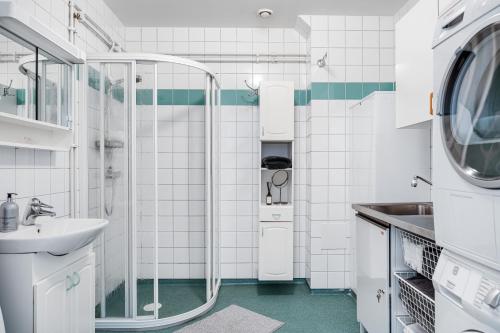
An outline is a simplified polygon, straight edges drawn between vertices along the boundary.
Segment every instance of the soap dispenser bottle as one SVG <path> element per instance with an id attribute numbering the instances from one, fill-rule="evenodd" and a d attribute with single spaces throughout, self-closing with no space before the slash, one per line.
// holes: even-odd
<path id="1" fill-rule="evenodd" d="M 13 200 L 12 196 L 18 194 L 14 193 L 7 193 L 7 198 L 6 202 L 2 203 L 0 206 L 0 232 L 9 232 L 16 231 L 18 228 L 19 212 L 19 208 L 17 204 Z"/>

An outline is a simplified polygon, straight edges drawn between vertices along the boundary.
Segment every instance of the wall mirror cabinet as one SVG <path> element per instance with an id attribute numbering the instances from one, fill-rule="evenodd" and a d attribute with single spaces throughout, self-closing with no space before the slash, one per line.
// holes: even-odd
<path id="1" fill-rule="evenodd" d="M 76 78 L 76 64 L 85 62 L 84 54 L 68 41 L 54 32 L 35 18 L 26 14 L 24 10 L 10 1 L 0 2 L 0 145 L 55 150 L 66 150 L 71 147 L 74 112 L 74 89 Z"/>

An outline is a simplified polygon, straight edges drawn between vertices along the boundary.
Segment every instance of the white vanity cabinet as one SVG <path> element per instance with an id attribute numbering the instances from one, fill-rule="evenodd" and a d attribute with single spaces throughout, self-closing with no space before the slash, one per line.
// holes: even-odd
<path id="1" fill-rule="evenodd" d="M 259 222 L 259 280 L 293 280 L 293 222 Z"/>
<path id="2" fill-rule="evenodd" d="M 94 265 L 94 256 L 90 255 L 83 258 L 71 265 L 34 284 L 34 320 L 35 332 L 40 333 L 69 333 L 94 332 L 94 299 L 93 295 L 95 270 Z"/>
<path id="3" fill-rule="evenodd" d="M 262 81 L 259 90 L 259 108 L 261 120 L 260 123 L 261 130 L 260 137 L 261 141 L 293 141 L 294 137 L 294 83 L 291 81 Z"/>
<path id="4" fill-rule="evenodd" d="M 396 101 L 396 127 L 400 128 L 418 124 L 431 120 L 433 116 L 433 58 L 432 45 L 434 30 L 438 15 L 438 3 L 434 0 L 419 0 L 410 10 L 397 21 L 395 25 Z"/>
<path id="5" fill-rule="evenodd" d="M 390 235 L 389 228 L 374 223 L 363 217 L 358 215 L 356 218 L 356 223 L 357 265 L 356 269 L 357 277 L 357 314 L 358 320 L 364 329 L 370 333 L 383 333 L 390 332 L 390 268 L 389 264 L 390 252 Z"/>
<path id="6" fill-rule="evenodd" d="M 89 246 L 63 256 L 54 256 L 47 253 L 5 254 L 0 255 L 0 305 L 3 310 L 6 332 L 27 333 L 93 333 L 95 329 L 94 325 L 95 285 L 95 263 L 94 254 Z"/>

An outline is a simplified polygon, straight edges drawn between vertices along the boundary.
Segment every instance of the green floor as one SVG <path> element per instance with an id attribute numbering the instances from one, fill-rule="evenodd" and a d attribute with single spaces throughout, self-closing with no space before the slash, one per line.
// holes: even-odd
<path id="1" fill-rule="evenodd" d="M 206 296 L 206 285 L 205 280 L 167 280 L 161 279 L 159 282 L 159 302 L 163 305 L 159 310 L 160 319 L 183 313 L 194 309 L 204 304 Z M 106 298 L 106 313 L 107 317 L 123 317 L 125 312 L 124 306 L 125 304 L 125 295 L 124 284 L 117 288 Z M 153 279 L 138 280 L 137 287 L 138 296 L 137 307 L 137 312 L 140 316 L 153 314 L 144 310 L 144 306 L 153 302 Z M 100 317 L 100 307 L 96 306 L 96 317 Z"/>
<path id="2" fill-rule="evenodd" d="M 222 285 L 216 305 L 206 316 L 230 305 L 235 304 L 286 323 L 278 332 L 299 332 L 358 333 L 359 329 L 356 319 L 356 304 L 354 299 L 346 293 L 326 294 L 312 294 L 305 283 L 297 283 L 293 284 L 252 284 Z M 196 304 L 200 305 L 204 289 L 183 284 L 169 286 L 170 295 L 166 290 L 164 294 L 160 293 L 160 301 L 171 299 L 171 304 L 164 304 L 164 313 L 169 315 L 179 313 L 181 308 L 187 310 L 194 308 L 190 300 L 199 300 Z M 161 333 L 172 332 L 182 326 L 152 332 Z"/>

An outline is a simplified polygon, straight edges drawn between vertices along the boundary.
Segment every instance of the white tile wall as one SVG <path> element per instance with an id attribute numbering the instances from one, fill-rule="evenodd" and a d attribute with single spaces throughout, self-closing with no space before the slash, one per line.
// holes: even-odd
<path id="1" fill-rule="evenodd" d="M 5 200 L 6 192 L 13 192 L 18 193 L 16 200 L 20 208 L 21 217 L 29 200 L 33 197 L 37 197 L 45 203 L 53 206 L 59 217 L 68 216 L 70 207 L 69 202 L 69 163 L 68 154 L 63 152 L 52 152 L 39 150 L 25 149 L 20 149 L 8 147 L 0 147 L 0 195 L 2 195 L 1 202 Z"/>
<path id="2" fill-rule="evenodd" d="M 258 106 L 221 106 L 221 140 L 222 182 L 221 187 L 222 274 L 223 278 L 257 278 L 258 177 L 261 168 L 258 159 Z M 126 46 L 128 51 L 148 51 L 164 53 L 187 53 L 219 55 L 229 54 L 276 53 L 296 54 L 305 52 L 304 40 L 294 29 L 230 28 L 152 28 L 128 27 L 126 31 Z M 180 184 L 172 184 L 176 198 L 168 197 L 163 210 L 172 218 L 174 238 L 167 238 L 159 244 L 174 251 L 173 259 L 159 257 L 169 267 L 164 270 L 166 278 L 200 278 L 204 275 L 199 264 L 204 264 L 203 248 L 204 242 L 199 229 L 192 229 L 192 218 L 203 224 L 203 216 L 182 216 L 181 202 L 175 200 L 182 196 L 186 198 L 183 204 L 191 212 L 197 198 L 203 200 L 203 196 L 195 193 L 202 188 L 203 180 L 202 169 L 189 169 L 189 174 L 173 166 L 173 179 Z M 305 80 L 306 65 L 278 63 L 235 63 L 221 62 L 207 65 L 218 74 L 223 89 L 247 89 L 244 80 L 256 86 L 263 80 L 291 80 L 295 82 L 295 89 L 306 89 Z M 295 160 L 297 171 L 296 179 L 295 226 L 295 277 L 305 277 L 305 233 L 305 107 L 296 107 L 296 133 Z M 195 149 L 202 159 L 204 150 L 201 139 L 196 141 L 194 128 L 203 128 L 202 117 L 192 118 L 194 110 L 203 111 L 203 107 L 190 107 L 174 106 L 173 111 L 176 118 L 185 120 L 172 122 L 172 127 L 166 133 L 173 137 L 175 149 L 180 149 L 174 159 L 178 163 L 180 158 L 188 164 L 195 157 L 190 150 Z M 200 81 L 192 71 L 188 75 L 178 68 L 173 76 L 166 70 L 162 70 L 164 88 L 189 88 L 202 89 L 204 85 L 195 85 Z M 149 251 L 143 251 L 143 263 L 146 267 L 151 260 Z M 185 247 L 185 243 L 175 243 L 178 237 L 189 239 L 189 252 Z M 172 107 L 164 106 L 161 112 L 172 112 Z M 198 182 L 195 186 L 188 184 L 192 181 Z M 182 265 L 189 265 L 189 269 L 182 269 Z M 175 225 L 183 229 L 176 232 Z M 165 169 L 169 178 L 172 173 Z M 195 144 L 200 144 L 199 148 L 194 148 Z"/>
<path id="3" fill-rule="evenodd" d="M 306 275 L 311 288 L 350 288 L 350 230 L 349 226 L 351 209 L 348 194 L 349 156 L 350 150 L 346 138 L 349 127 L 348 107 L 357 101 L 351 100 L 312 100 L 307 120 L 308 127 L 307 138 L 307 190 Z M 392 17 L 366 16 L 312 16 L 302 18 L 306 22 L 310 22 L 311 82 L 394 82 L 394 26 Z M 320 68 L 316 65 L 316 60 L 322 57 L 327 52 L 327 66 Z"/>
<path id="4" fill-rule="evenodd" d="M 59 216 L 65 216 L 69 214 L 69 203 L 63 197 L 69 198 L 69 154 L 62 152 L 53 152 L 25 149 L 18 149 L 7 147 L 1 147 L 0 162 L 2 169 L 0 176 L 4 181 L 0 183 L 0 195 L 3 195 L 6 191 L 17 192 L 21 210 L 23 210 L 28 198 L 36 195 L 54 205 Z M 22 7 L 24 11 L 33 15 L 63 37 L 68 38 L 67 28 L 68 20 L 68 0 L 58 0 L 44 1 L 38 0 L 17 0 L 18 5 Z M 109 28 L 109 32 L 123 38 L 123 26 L 110 10 L 106 6 L 103 1 L 97 0 L 89 1 L 79 0 L 75 2 L 81 7 L 96 15 L 96 20 L 102 23 L 106 22 L 105 27 Z M 85 51 L 97 50 L 103 43 L 95 39 L 88 41 L 89 45 L 78 45 Z M 7 74 L 1 77 L 9 77 L 12 72 L 8 71 L 9 63 L 0 69 L 0 72 Z M 80 39 L 85 40 L 86 35 L 80 26 Z M 92 44 L 91 48 L 87 47 Z"/>
<path id="5" fill-rule="evenodd" d="M 320 20 L 313 15 L 311 29 L 311 54 L 313 62 L 312 77 L 312 82 L 394 82 L 394 26 L 392 17 L 366 16 L 349 16 L 345 17 L 333 16 L 322 16 Z M 314 65 L 316 60 L 321 57 L 328 52 L 327 66 L 321 69 Z M 319 20 L 322 24 L 316 25 L 314 22 Z M 329 22 L 327 26 L 325 22 Z"/>
<path id="6" fill-rule="evenodd" d="M 70 215 L 69 192 L 69 152 L 53 152 L 5 147 L 0 147 L 0 204 L 6 191 L 19 193 L 18 202 L 22 214 L 29 199 L 34 196 L 38 197 L 43 201 L 54 206 L 58 217 Z M 23 11 L 34 16 L 64 38 L 68 39 L 69 0 L 17 0 L 17 4 L 22 7 Z M 119 43 L 123 44 L 124 36 L 124 27 L 120 21 L 102 0 L 75 0 L 74 3 L 87 13 Z M 82 50 L 88 53 L 97 52 L 107 52 L 108 48 L 96 36 L 81 25 L 77 23 L 77 32 L 76 45 Z M 102 259 L 97 255 L 97 288 L 96 299 L 99 299 L 100 283 L 99 273 Z M 15 73 L 8 68 L 17 68 L 17 63 L 13 64 L 1 64 L 0 73 Z M 80 102 L 84 85 L 80 85 L 80 89 L 75 92 L 77 108 L 81 107 Z M 109 280 L 118 280 L 112 273 L 117 271 L 112 269 L 107 271 Z M 90 196 L 97 203 L 98 197 Z M 110 291 L 117 285 L 109 285 Z M 87 110 L 81 110 L 85 115 Z M 110 240 L 116 239 L 110 235 Z M 78 127 L 78 119 L 75 120 Z M 108 262 L 113 263 L 113 259 Z"/>
<path id="7" fill-rule="evenodd" d="M 394 81 L 394 37 L 392 17 L 330 16 L 314 16 L 303 19 L 311 24 L 310 38 L 305 39 L 292 29 L 153 27 L 133 27 L 125 29 L 102 1 L 80 0 L 78 4 L 119 41 L 124 39 L 126 50 L 165 53 L 221 54 L 275 53 L 311 54 L 311 65 L 276 63 L 217 63 L 209 65 L 218 74 L 224 89 L 245 89 L 244 80 L 256 86 L 262 80 L 293 80 L 297 89 L 306 89 L 314 82 Z M 348 159 L 349 150 L 345 138 L 347 123 L 346 110 L 352 101 L 313 101 L 310 106 L 296 107 L 296 140 L 295 144 L 296 190 L 294 276 L 307 277 L 312 288 L 348 288 L 348 215 L 346 179 L 349 170 Z M 195 206 L 203 201 L 201 187 L 203 179 L 199 168 L 191 167 L 193 162 L 202 160 L 201 142 L 190 134 L 197 132 L 202 123 L 195 115 L 198 108 L 191 107 L 180 110 L 173 108 L 164 113 L 181 117 L 164 139 L 165 148 L 159 162 L 165 164 L 160 177 L 165 186 L 160 192 L 166 199 L 160 242 L 171 245 L 160 248 L 161 263 L 160 274 L 166 277 L 200 277 L 203 271 L 202 232 L 202 208 Z M 250 106 L 223 106 L 222 111 L 222 202 L 222 275 L 226 278 L 256 278 L 257 259 L 258 137 L 258 108 Z M 8 148 L 1 148 L 0 161 L 0 192 L 20 191 L 20 204 L 34 194 L 55 205 L 62 214 L 68 214 L 68 175 L 67 154 Z M 67 0 L 42 1 L 18 0 L 31 12 L 62 35 L 67 36 Z M 106 47 L 92 34 L 78 26 L 77 45 L 88 52 L 106 51 Z M 200 78 L 180 72 L 170 73 L 167 69 L 165 87 L 185 88 Z M 151 253 L 147 246 L 141 246 L 141 256 L 145 273 L 151 260 Z M 319 70 L 314 62 L 328 51 L 327 66 Z M 146 217 L 140 244 L 150 243 Z M 182 215 L 193 209 L 201 214 Z M 149 191 L 146 187 L 143 193 L 145 199 Z"/>

